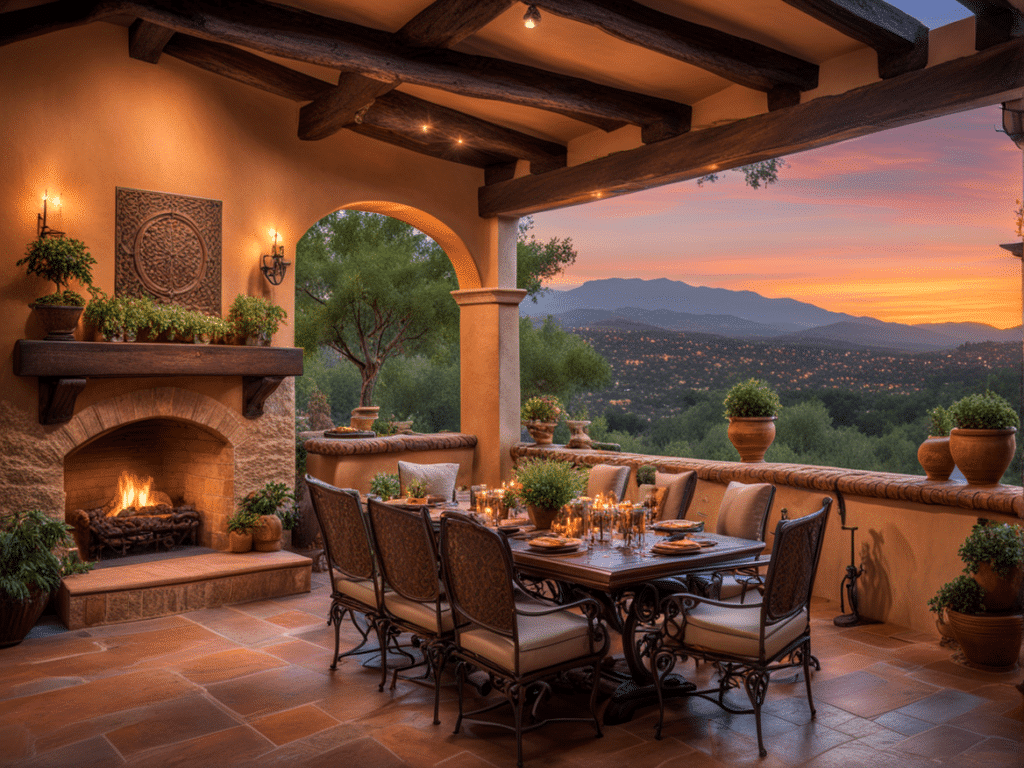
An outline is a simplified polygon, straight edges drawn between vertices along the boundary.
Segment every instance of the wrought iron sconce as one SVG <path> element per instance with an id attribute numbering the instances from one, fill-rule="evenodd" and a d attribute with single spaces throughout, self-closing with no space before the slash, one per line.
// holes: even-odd
<path id="1" fill-rule="evenodd" d="M 524 20 L 524 26 L 529 29 L 535 28 L 541 22 L 541 17 L 536 5 L 530 4 L 527 9 L 526 13 L 523 18 Z"/>
<path id="2" fill-rule="evenodd" d="M 287 268 L 292 263 L 284 261 L 284 249 L 283 244 L 278 245 L 278 233 L 272 230 L 273 241 L 271 253 L 262 255 L 262 264 L 260 268 L 265 278 L 273 285 L 280 285 L 286 274 Z"/>
<path id="3" fill-rule="evenodd" d="M 37 214 L 37 235 L 39 239 L 50 237 L 59 237 L 64 235 L 64 232 L 50 228 L 47 224 L 47 209 L 48 201 L 52 201 L 53 205 L 58 208 L 60 207 L 60 200 L 59 196 L 48 197 L 48 193 L 44 193 L 42 200 L 43 207 L 42 212 Z"/>
<path id="4" fill-rule="evenodd" d="M 1002 105 L 1002 116 L 1003 132 L 1015 143 L 1018 148 L 1024 149 L 1024 99 L 1020 99 L 1013 102 L 1004 102 Z"/>

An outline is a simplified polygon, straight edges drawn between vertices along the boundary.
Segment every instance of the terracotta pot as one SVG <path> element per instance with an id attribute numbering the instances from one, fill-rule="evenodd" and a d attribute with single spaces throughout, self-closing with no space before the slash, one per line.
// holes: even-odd
<path id="1" fill-rule="evenodd" d="M 557 508 L 543 508 L 532 505 L 527 505 L 529 518 L 532 524 L 539 530 L 543 530 L 550 529 L 552 523 L 557 516 L 560 510 Z"/>
<path id="2" fill-rule="evenodd" d="M 571 435 L 566 447 L 574 449 L 588 449 L 592 447 L 592 440 L 586 432 L 587 427 L 592 423 L 588 420 L 570 420 L 566 422 L 570 430 Z"/>
<path id="3" fill-rule="evenodd" d="M 75 341 L 74 332 L 78 326 L 79 320 L 84 310 L 83 306 L 72 306 L 37 304 L 32 304 L 36 315 L 47 332 L 45 340 Z"/>
<path id="4" fill-rule="evenodd" d="M 938 482 L 944 482 L 948 480 L 955 466 L 949 447 L 950 438 L 946 436 L 929 436 L 920 446 L 917 453 L 918 461 L 925 470 L 928 480 Z"/>
<path id="5" fill-rule="evenodd" d="M 950 441 L 950 451 L 956 465 L 971 485 L 990 486 L 998 484 L 1013 459 L 1016 447 L 1015 438 L 1016 427 L 996 430 L 955 428 L 951 430 Z"/>
<path id="6" fill-rule="evenodd" d="M 366 407 L 357 407 L 351 411 L 350 426 L 355 429 L 361 431 L 371 431 L 374 422 L 378 418 L 379 412 L 379 406 L 368 406 Z"/>
<path id="7" fill-rule="evenodd" d="M 776 430 L 775 423 L 776 417 L 731 417 L 728 432 L 728 437 L 740 455 L 741 461 L 751 463 L 763 462 L 765 453 L 774 440 Z"/>
<path id="8" fill-rule="evenodd" d="M 1017 614 L 963 614 L 949 609 L 948 617 L 957 641 L 967 660 L 973 664 L 992 670 L 1009 670 L 1016 666 L 1024 636 L 1024 616 Z"/>
<path id="9" fill-rule="evenodd" d="M 252 533 L 243 533 L 236 531 L 229 531 L 229 551 L 233 553 L 243 553 L 248 552 L 252 549 L 253 543 Z"/>
<path id="10" fill-rule="evenodd" d="M 549 422 L 529 421 L 524 424 L 537 445 L 550 445 L 553 441 L 553 433 L 557 425 L 555 422 Z"/>
<path id="11" fill-rule="evenodd" d="M 972 576 L 985 592 L 983 602 L 987 610 L 991 612 L 1007 611 L 1014 608 L 1024 582 L 1024 570 L 1019 566 L 1014 566 L 1005 577 L 999 576 L 988 562 L 979 564 L 977 573 Z"/>
<path id="12" fill-rule="evenodd" d="M 5 648 L 18 644 L 23 641 L 43 612 L 49 600 L 49 594 L 35 587 L 29 587 L 30 597 L 24 602 L 11 599 L 6 596 L 0 596 L 0 648 Z"/>
<path id="13" fill-rule="evenodd" d="M 936 626 L 941 636 L 945 640 L 950 640 L 954 641 L 956 639 L 948 619 L 948 609 L 942 609 L 936 620 Z"/>
<path id="14" fill-rule="evenodd" d="M 267 552 L 280 551 L 282 547 L 281 537 L 283 528 L 280 518 L 275 515 L 262 515 L 260 519 L 260 525 L 252 532 L 253 550 L 259 552 Z"/>

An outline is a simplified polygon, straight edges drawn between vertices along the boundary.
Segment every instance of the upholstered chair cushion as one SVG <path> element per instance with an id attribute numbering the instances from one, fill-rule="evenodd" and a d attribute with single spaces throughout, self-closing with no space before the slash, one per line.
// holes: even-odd
<path id="1" fill-rule="evenodd" d="M 622 500 L 625 494 L 626 485 L 630 475 L 630 467 L 599 464 L 593 466 L 590 470 L 587 487 L 587 496 L 594 498 L 598 493 L 603 494 L 606 498 L 611 497 L 617 502 Z"/>
<path id="2" fill-rule="evenodd" d="M 335 571 L 333 581 L 335 590 L 341 594 L 370 606 L 374 606 L 377 604 L 376 591 L 372 580 L 358 580 L 346 578 L 337 571 Z"/>
<path id="3" fill-rule="evenodd" d="M 441 603 L 441 627 L 438 627 L 437 615 L 433 602 L 423 603 L 406 599 L 393 592 L 386 592 L 384 598 L 386 609 L 397 618 L 415 625 L 435 634 L 439 634 L 452 631 L 454 627 L 451 611 L 446 602 Z"/>
<path id="4" fill-rule="evenodd" d="M 747 539 L 760 539 L 763 528 L 763 519 L 767 512 L 767 507 L 772 496 L 773 487 L 770 483 L 747 484 L 731 481 L 727 488 L 720 506 L 716 527 L 716 533 Z"/>
<path id="5" fill-rule="evenodd" d="M 685 512 L 682 507 L 685 501 L 686 486 L 695 473 L 692 470 L 676 474 L 656 472 L 655 477 L 655 486 L 666 489 L 665 496 L 659 509 L 658 520 L 676 519 L 684 516 Z"/>
<path id="6" fill-rule="evenodd" d="M 398 461 L 398 466 L 401 491 L 403 495 L 407 495 L 406 490 L 408 483 L 415 479 L 422 480 L 427 484 L 427 494 L 441 496 L 446 499 L 455 500 L 455 488 L 459 465 L 454 463 L 420 464 Z"/>
<path id="7" fill-rule="evenodd" d="M 759 654 L 759 642 L 761 607 L 757 603 L 746 609 L 725 608 L 702 604 L 687 612 L 683 641 L 687 645 L 718 652 L 756 658 Z M 765 657 L 771 657 L 803 633 L 808 626 L 808 613 L 805 607 L 785 621 L 765 627 Z"/>

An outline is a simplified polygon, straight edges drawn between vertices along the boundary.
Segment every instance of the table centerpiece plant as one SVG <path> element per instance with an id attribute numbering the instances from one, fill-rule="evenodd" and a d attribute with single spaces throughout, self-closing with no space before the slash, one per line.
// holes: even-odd
<path id="1" fill-rule="evenodd" d="M 539 529 L 547 529 L 563 506 L 574 498 L 583 493 L 587 483 L 587 476 L 585 472 L 574 467 L 571 463 L 557 459 L 533 458 L 522 462 L 515 471 L 515 499 L 527 506 L 531 522 Z"/>
<path id="2" fill-rule="evenodd" d="M 529 398 L 521 406 L 521 421 L 538 445 L 548 445 L 552 443 L 554 430 L 564 414 L 564 410 L 558 398 L 553 395 L 540 395 Z"/>
<path id="3" fill-rule="evenodd" d="M 929 480 L 939 482 L 943 482 L 948 480 L 955 466 L 949 447 L 949 435 L 952 425 L 949 410 L 941 406 L 937 406 L 928 411 L 930 422 L 928 437 L 919 447 L 917 457 Z"/>
<path id="4" fill-rule="evenodd" d="M 28 244 L 25 256 L 17 262 L 16 266 L 25 266 L 27 274 L 40 276 L 55 284 L 56 289 L 54 293 L 40 297 L 31 305 L 47 333 L 46 340 L 74 341 L 74 332 L 86 304 L 85 298 L 70 287 L 73 280 L 88 288 L 92 286 L 91 267 L 97 263 L 82 241 L 61 235 L 54 237 L 40 237 Z"/>
<path id="5" fill-rule="evenodd" d="M 988 486 L 997 485 L 1013 459 L 1016 448 L 1015 433 L 1019 423 L 1019 417 L 1007 400 L 988 389 L 985 393 L 969 395 L 959 400 L 950 407 L 949 414 L 954 426 L 950 431 L 950 452 L 957 466 L 971 485 Z"/>
<path id="6" fill-rule="evenodd" d="M 401 493 L 399 475 L 394 473 L 379 472 L 370 480 L 369 490 L 370 494 L 376 496 L 385 501 L 398 498 Z"/>
<path id="7" fill-rule="evenodd" d="M 775 422 L 781 404 L 778 394 L 764 381 L 753 378 L 732 386 L 724 400 L 724 416 L 729 419 L 728 437 L 740 455 L 741 461 L 751 463 L 763 462 L 765 453 L 773 441 L 776 433 Z"/>

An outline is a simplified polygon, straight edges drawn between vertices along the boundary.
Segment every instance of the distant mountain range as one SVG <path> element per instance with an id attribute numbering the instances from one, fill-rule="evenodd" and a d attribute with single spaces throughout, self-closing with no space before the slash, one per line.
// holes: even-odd
<path id="1" fill-rule="evenodd" d="M 664 330 L 714 335 L 744 339 L 773 339 L 780 342 L 809 343 L 827 346 L 915 352 L 937 351 L 956 348 L 966 342 L 1017 341 L 1021 339 L 1021 327 L 1003 330 L 981 323 L 935 323 L 908 325 L 832 312 L 811 304 L 790 299 L 770 299 L 754 292 L 702 287 L 664 278 L 652 280 L 612 278 L 587 282 L 569 291 L 550 291 L 535 303 L 528 301 L 519 306 L 523 315 L 539 319 L 550 314 L 564 327 L 620 328 L 624 330 Z"/>

